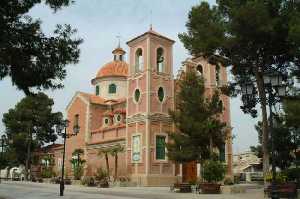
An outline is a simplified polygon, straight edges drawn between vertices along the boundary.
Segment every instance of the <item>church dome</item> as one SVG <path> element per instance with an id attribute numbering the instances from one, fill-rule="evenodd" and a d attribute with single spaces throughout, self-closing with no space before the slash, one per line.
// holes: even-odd
<path id="1" fill-rule="evenodd" d="M 106 77 L 127 77 L 128 75 L 128 65 L 124 60 L 124 54 L 126 53 L 119 45 L 117 48 L 112 51 L 112 53 L 114 57 L 113 61 L 107 63 L 101 67 L 97 73 L 96 77 L 93 79 L 92 80 L 92 84 L 95 85 L 98 79 L 100 79 Z"/>
<path id="2" fill-rule="evenodd" d="M 101 68 L 97 73 L 96 78 L 109 77 L 116 77 L 114 76 L 123 77 L 127 77 L 128 73 L 128 65 L 125 61 L 115 60 L 106 64 L 102 67 Z"/>

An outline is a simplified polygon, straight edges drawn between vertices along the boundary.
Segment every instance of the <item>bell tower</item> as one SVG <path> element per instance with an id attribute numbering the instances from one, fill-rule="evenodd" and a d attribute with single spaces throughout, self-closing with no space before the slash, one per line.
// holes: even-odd
<path id="1" fill-rule="evenodd" d="M 150 30 L 142 34 L 127 42 L 130 49 L 129 58 L 129 62 L 128 85 L 126 134 L 127 140 L 126 148 L 127 158 L 127 165 L 128 173 L 132 173 L 132 180 L 137 182 L 140 185 L 148 186 L 163 185 L 168 185 L 175 181 L 174 170 L 174 165 L 167 159 L 165 143 L 168 141 L 168 132 L 173 131 L 173 126 L 168 114 L 168 109 L 174 109 L 174 92 L 173 69 L 173 54 L 172 50 L 174 41 L 154 31 L 150 27 Z"/>

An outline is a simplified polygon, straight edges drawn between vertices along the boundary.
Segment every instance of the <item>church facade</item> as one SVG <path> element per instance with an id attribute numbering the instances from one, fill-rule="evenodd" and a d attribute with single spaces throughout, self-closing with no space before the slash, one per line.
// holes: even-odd
<path id="1" fill-rule="evenodd" d="M 127 63 L 124 59 L 126 52 L 119 46 L 112 51 L 113 60 L 100 68 L 95 78 L 90 81 L 94 88 L 94 93 L 76 92 L 66 109 L 67 117 L 70 122 L 67 132 L 72 133 L 72 127 L 77 123 L 80 127 L 80 131 L 77 136 L 69 137 L 66 144 L 66 167 L 67 175 L 72 175 L 72 166 L 70 162 L 74 149 L 84 149 L 83 157 L 86 161 L 84 171 L 84 176 L 94 176 L 98 168 L 106 168 L 104 157 L 98 155 L 99 149 L 107 148 L 117 145 L 123 146 L 124 151 L 118 154 L 118 176 L 126 176 L 139 185 L 146 186 L 168 185 L 180 180 L 183 173 L 193 176 L 199 175 L 200 169 L 198 164 L 177 165 L 168 159 L 166 149 L 164 145 L 168 140 L 168 133 L 175 130 L 168 114 L 168 109 L 174 109 L 176 88 L 176 80 L 173 75 L 173 47 L 174 41 L 150 29 L 150 30 L 128 41 L 129 50 Z M 196 70 L 204 77 L 207 96 L 220 86 L 227 83 L 227 77 L 225 68 L 210 65 L 204 58 L 191 58 L 184 61 L 178 77 L 187 70 Z M 224 155 L 228 168 L 228 175 L 232 174 L 231 170 L 232 154 L 231 131 L 228 127 L 228 138 L 224 147 Z M 230 106 L 228 97 L 221 95 L 225 108 L 222 118 L 230 127 Z M 109 156 L 109 164 L 112 174 L 115 166 L 114 158 Z"/>

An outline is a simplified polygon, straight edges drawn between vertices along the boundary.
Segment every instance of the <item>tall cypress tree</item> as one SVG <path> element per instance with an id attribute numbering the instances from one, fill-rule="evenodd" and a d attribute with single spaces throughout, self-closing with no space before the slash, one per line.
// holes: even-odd
<path id="1" fill-rule="evenodd" d="M 216 91 L 211 97 L 206 97 L 205 94 L 204 80 L 194 72 L 189 72 L 184 74 L 182 79 L 179 80 L 178 85 L 179 92 L 177 93 L 176 100 L 176 109 L 170 112 L 171 117 L 176 127 L 176 131 L 170 133 L 170 141 L 167 145 L 169 159 L 181 163 L 194 161 L 201 162 L 211 157 L 213 148 L 224 146 L 225 136 L 224 129 L 226 124 L 220 120 L 223 109 L 222 102 L 219 97 L 219 92 Z"/>

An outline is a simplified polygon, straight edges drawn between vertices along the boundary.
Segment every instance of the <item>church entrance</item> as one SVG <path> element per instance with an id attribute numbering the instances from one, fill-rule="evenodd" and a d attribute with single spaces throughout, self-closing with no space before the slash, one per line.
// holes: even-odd
<path id="1" fill-rule="evenodd" d="M 197 166 L 196 161 L 192 161 L 192 162 L 182 164 L 182 182 L 193 182 L 197 180 Z"/>

